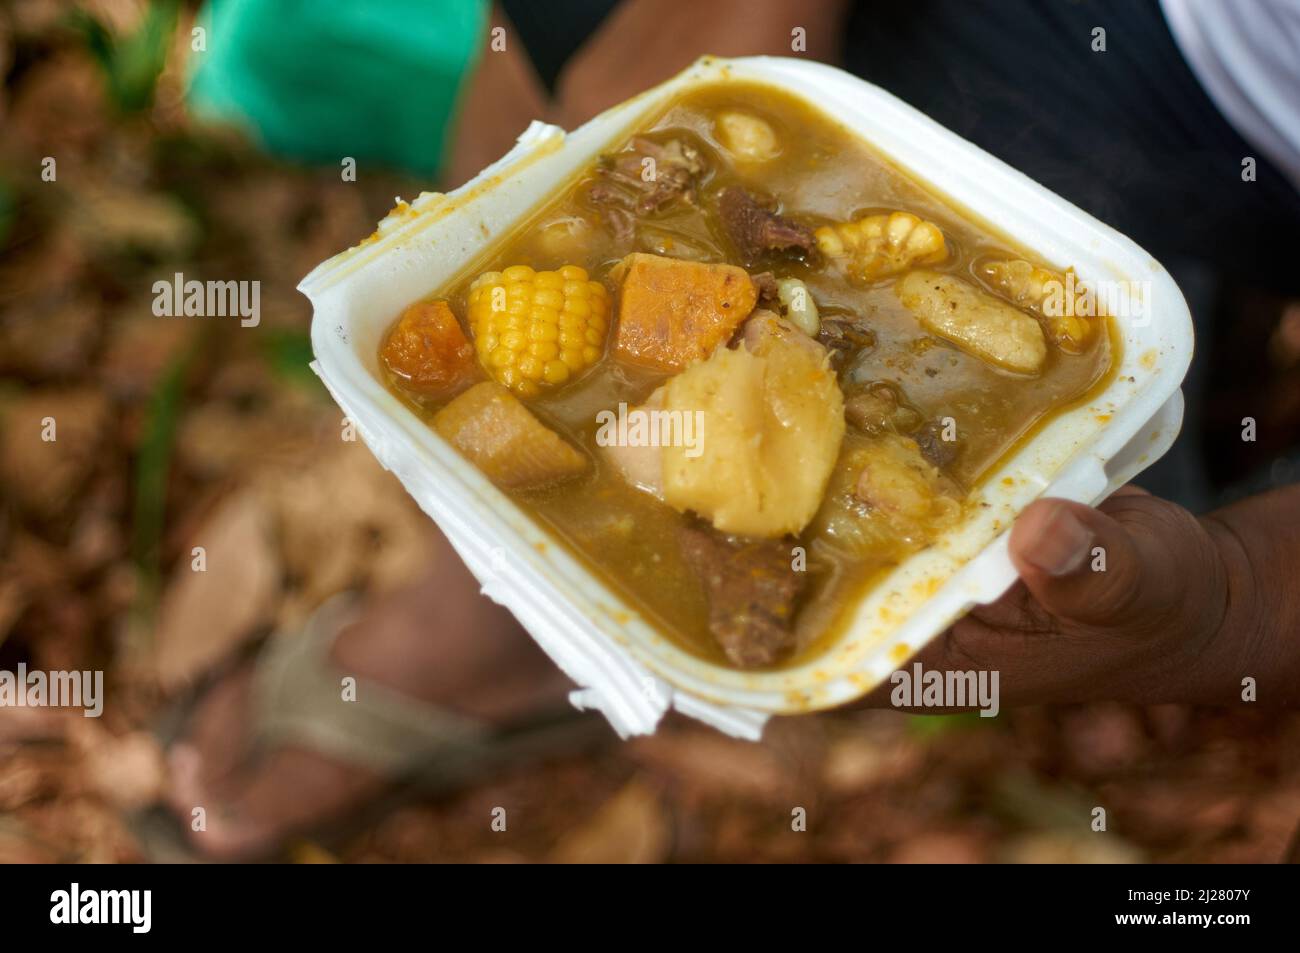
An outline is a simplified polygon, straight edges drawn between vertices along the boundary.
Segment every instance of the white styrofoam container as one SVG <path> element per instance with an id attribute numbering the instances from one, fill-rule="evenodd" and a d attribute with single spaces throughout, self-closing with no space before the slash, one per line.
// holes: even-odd
<path id="1" fill-rule="evenodd" d="M 400 202 L 369 239 L 318 266 L 299 286 L 314 306 L 312 334 L 316 371 L 374 453 L 443 530 L 490 597 L 507 606 L 562 669 L 582 688 L 572 694 L 575 705 L 601 709 L 621 735 L 651 732 L 670 706 L 741 737 L 758 737 L 768 714 L 806 712 L 845 703 L 867 692 L 972 605 L 997 599 L 1016 578 L 1006 550 L 1007 531 L 1020 509 L 1044 494 L 1095 504 L 1162 455 L 1177 435 L 1182 413 L 1181 383 L 1190 361 L 1193 339 L 1188 306 L 1167 271 L 1133 242 L 877 87 L 829 66 L 795 59 L 762 57 L 727 60 L 706 57 L 676 77 L 598 116 L 571 134 L 535 121 L 510 153 L 453 194 L 426 193 L 409 205 Z M 1056 416 L 985 479 L 977 492 L 986 504 L 934 546 L 907 559 L 857 606 L 848 625 L 823 654 L 777 672 L 742 672 L 706 662 L 682 650 L 660 633 L 384 388 L 376 359 L 381 335 L 401 308 L 441 287 L 612 146 L 691 86 L 729 80 L 766 82 L 803 98 L 863 138 L 918 179 L 1057 267 L 1074 267 L 1082 281 L 1147 281 L 1146 315 L 1138 321 L 1116 316 L 1122 339 L 1122 365 L 1093 401 Z"/>

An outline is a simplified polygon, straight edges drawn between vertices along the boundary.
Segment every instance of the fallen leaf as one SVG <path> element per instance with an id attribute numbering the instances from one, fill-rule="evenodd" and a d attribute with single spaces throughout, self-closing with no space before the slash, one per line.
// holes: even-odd
<path id="1" fill-rule="evenodd" d="M 707 797 L 721 798 L 738 796 L 769 803 L 786 803 L 791 795 L 791 778 L 786 765 L 768 748 L 760 744 L 729 738 L 711 730 L 690 728 L 684 730 L 637 739 L 628 744 L 628 753 L 641 764 Z"/>
<path id="2" fill-rule="evenodd" d="M 1141 851 L 1115 834 L 1106 832 L 1071 833 L 1059 831 L 1029 833 L 1011 838 L 999 852 L 998 862 L 1030 864 L 1123 864 L 1142 863 L 1145 859 Z"/>
<path id="3" fill-rule="evenodd" d="M 137 730 L 117 737 L 88 718 L 71 719 L 69 726 L 69 739 L 80 754 L 82 767 L 88 788 L 121 810 L 134 810 L 153 804 L 161 797 L 166 779 L 166 771 L 162 749 L 157 740 L 149 733 Z"/>
<path id="4" fill-rule="evenodd" d="M 888 860 L 892 863 L 915 864 L 977 864 L 987 861 L 987 839 L 975 833 L 960 831 L 928 831 L 920 835 L 906 840 L 891 853 Z"/>
<path id="5" fill-rule="evenodd" d="M 30 391 L 8 407 L 0 424 L 0 477 L 9 493 L 25 507 L 43 517 L 52 517 L 67 506 L 94 466 L 109 420 L 110 404 L 103 394 L 93 389 Z"/>
<path id="6" fill-rule="evenodd" d="M 589 820 L 565 834 L 552 852 L 550 859 L 555 862 L 600 864 L 619 863 L 655 863 L 663 860 L 670 846 L 671 827 L 660 795 L 645 782 L 634 779 L 598 809 Z"/>
<path id="7" fill-rule="evenodd" d="M 156 631 L 155 662 L 160 684 L 169 691 L 193 681 L 254 634 L 256 629 L 270 618 L 280 585 L 280 564 L 272 541 L 269 517 L 258 495 L 246 489 L 229 498 L 212 513 L 180 559 L 162 599 Z M 191 552 L 195 546 L 204 548 L 205 570 L 195 572 Z"/>

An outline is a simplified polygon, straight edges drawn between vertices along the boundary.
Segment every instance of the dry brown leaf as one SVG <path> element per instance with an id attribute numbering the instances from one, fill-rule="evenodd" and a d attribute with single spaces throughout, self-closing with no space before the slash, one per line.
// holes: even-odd
<path id="1" fill-rule="evenodd" d="M 70 740 L 80 755 L 86 783 L 89 789 L 122 810 L 134 810 L 153 804 L 161 797 L 166 779 L 166 770 L 161 746 L 150 733 L 138 731 L 116 736 L 88 718 L 70 719 L 68 726 Z"/>
<path id="2" fill-rule="evenodd" d="M 904 739 L 880 741 L 867 737 L 849 735 L 831 742 L 822 770 L 822 781 L 832 792 L 844 794 L 858 791 L 869 786 L 895 782 L 913 775 L 923 761 L 923 755 L 918 746 Z"/>
<path id="3" fill-rule="evenodd" d="M 665 859 L 671 843 L 671 827 L 661 795 L 644 781 L 634 779 L 597 810 L 589 820 L 563 836 L 552 852 L 550 860 L 561 863 L 655 863 Z"/>
<path id="4" fill-rule="evenodd" d="M 96 366 L 99 378 L 116 394 L 126 397 L 143 397 L 153 391 L 160 376 L 173 362 L 199 329 L 199 321 L 182 318 L 160 318 L 148 313 L 148 303 L 135 302 L 133 307 L 115 315 L 110 325 L 106 347 Z"/>
<path id="5" fill-rule="evenodd" d="M 73 205 L 66 217 L 67 224 L 87 247 L 105 252 L 133 249 L 145 250 L 160 256 L 183 256 L 198 242 L 201 231 L 185 206 L 173 195 L 128 188 L 107 180 L 92 182 L 77 178 L 73 198 Z"/>
<path id="6" fill-rule="evenodd" d="M 97 390 L 86 388 L 71 390 L 31 391 L 9 406 L 0 422 L 0 477 L 9 493 L 27 508 L 44 517 L 54 516 L 68 504 L 94 466 L 109 420 L 110 407 L 107 398 Z M 51 432 L 54 439 L 44 439 Z"/>
<path id="7" fill-rule="evenodd" d="M 203 675 L 211 666 L 249 638 L 272 614 L 280 584 L 280 563 L 272 541 L 270 519 L 257 493 L 244 490 L 226 500 L 213 512 L 184 553 L 163 596 L 155 638 L 155 665 L 162 687 L 171 691 Z M 192 547 L 205 548 L 206 571 L 193 571 Z"/>
<path id="8" fill-rule="evenodd" d="M 342 442 L 311 466 L 296 468 L 293 472 L 268 474 L 262 483 L 277 519 L 286 571 L 299 585 L 283 603 L 278 622 L 283 629 L 297 627 L 322 601 L 344 590 L 364 587 L 374 591 L 389 590 L 412 580 L 428 567 L 434 537 L 432 525 L 391 475 L 382 468 L 361 442 Z"/>
<path id="9" fill-rule="evenodd" d="M 690 729 L 635 740 L 628 745 L 628 753 L 638 762 L 705 796 L 714 798 L 738 796 L 768 803 L 786 803 L 791 795 L 791 778 L 787 767 L 767 746 L 726 737 L 708 729 Z"/>
<path id="10" fill-rule="evenodd" d="M 987 861 L 987 839 L 977 834 L 963 831 L 928 831 L 916 837 L 906 840 L 895 849 L 888 858 L 890 863 L 953 864 L 975 864 Z"/>
<path id="11" fill-rule="evenodd" d="M 299 840 L 290 845 L 287 852 L 292 863 L 305 865 L 326 864 L 336 864 L 340 863 L 339 859 L 332 853 L 313 841 Z"/>
<path id="12" fill-rule="evenodd" d="M 19 749 L 5 756 L 0 767 L 0 811 L 12 811 L 40 798 L 47 798 L 57 793 L 59 789 L 60 772 L 57 761 L 46 752 Z"/>
<path id="13" fill-rule="evenodd" d="M 1011 838 L 999 852 L 999 862 L 1034 864 L 1102 864 L 1143 863 L 1144 857 L 1140 850 L 1117 835 L 1109 832 L 1095 832 L 1073 833 L 1057 831 L 1031 833 Z"/>
<path id="14" fill-rule="evenodd" d="M 178 432 L 177 455 L 188 471 L 200 479 L 245 478 L 256 469 L 275 464 L 295 472 L 313 455 L 320 427 L 320 410 L 303 402 L 286 397 L 271 401 L 254 413 L 243 411 L 227 402 L 208 402 L 187 414 Z"/>
<path id="15" fill-rule="evenodd" d="M 69 714 L 68 710 L 55 708 L 3 707 L 0 711 L 0 753 L 4 745 L 22 741 L 55 739 L 63 735 Z"/>
<path id="16" fill-rule="evenodd" d="M 73 153 L 81 152 L 102 136 L 107 124 L 108 112 L 105 108 L 102 75 L 86 53 L 68 52 L 37 63 L 15 94 L 5 126 L 6 138 L 12 135 L 15 141 L 37 156 L 54 155 L 59 157 L 60 172 L 65 171 Z"/>
<path id="17" fill-rule="evenodd" d="M 89 797 L 71 796 L 26 810 L 23 816 L 35 838 L 41 842 L 56 845 L 62 855 L 60 859 L 67 862 L 90 863 L 125 863 L 138 862 L 144 858 L 140 846 L 127 828 L 124 820 L 117 810 Z"/>
<path id="18" fill-rule="evenodd" d="M 25 825 L 13 817 L 0 819 L 0 865 L 21 864 L 51 864 L 59 861 L 58 853 L 51 845 L 41 842 L 32 835 Z"/>
<path id="19" fill-rule="evenodd" d="M 17 375 L 40 378 L 68 376 L 83 369 L 100 334 L 103 321 L 99 302 L 87 294 L 69 298 L 64 287 L 54 292 L 20 300 L 9 311 L 0 327 L 0 370 Z"/>

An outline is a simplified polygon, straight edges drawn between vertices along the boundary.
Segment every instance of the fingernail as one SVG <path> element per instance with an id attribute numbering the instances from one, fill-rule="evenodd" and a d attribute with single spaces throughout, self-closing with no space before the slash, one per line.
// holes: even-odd
<path id="1" fill-rule="evenodd" d="M 1053 576 L 1065 576 L 1078 569 L 1087 558 L 1093 539 L 1092 533 L 1073 513 L 1068 506 L 1057 506 L 1055 512 L 1042 528 L 1037 545 L 1023 557 L 1041 570 Z"/>

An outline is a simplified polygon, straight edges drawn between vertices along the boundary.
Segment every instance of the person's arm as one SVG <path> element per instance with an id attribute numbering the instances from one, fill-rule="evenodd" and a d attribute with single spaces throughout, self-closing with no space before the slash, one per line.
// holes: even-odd
<path id="1" fill-rule="evenodd" d="M 1242 704 L 1244 678 L 1254 679 L 1257 703 L 1267 707 L 1300 705 L 1300 486 L 1290 486 L 1246 500 L 1199 519 L 1174 504 L 1128 487 L 1095 509 L 1062 500 L 1040 499 L 1025 510 L 1011 532 L 1010 553 L 1022 579 L 1001 601 L 974 610 L 923 650 L 917 658 L 927 669 L 998 670 L 1002 705 L 1099 700 L 1163 703 Z M 889 705 L 889 683 L 872 693 L 870 704 Z"/>
<path id="2" fill-rule="evenodd" d="M 704 54 L 731 57 L 762 54 L 802 57 L 830 63 L 838 59 L 848 0 L 806 0 L 800 3 L 777 0 L 624 0 L 567 64 L 558 81 L 555 121 L 570 130 L 603 110 L 668 79 Z M 800 29 L 800 49 L 794 49 L 795 30 Z"/>

